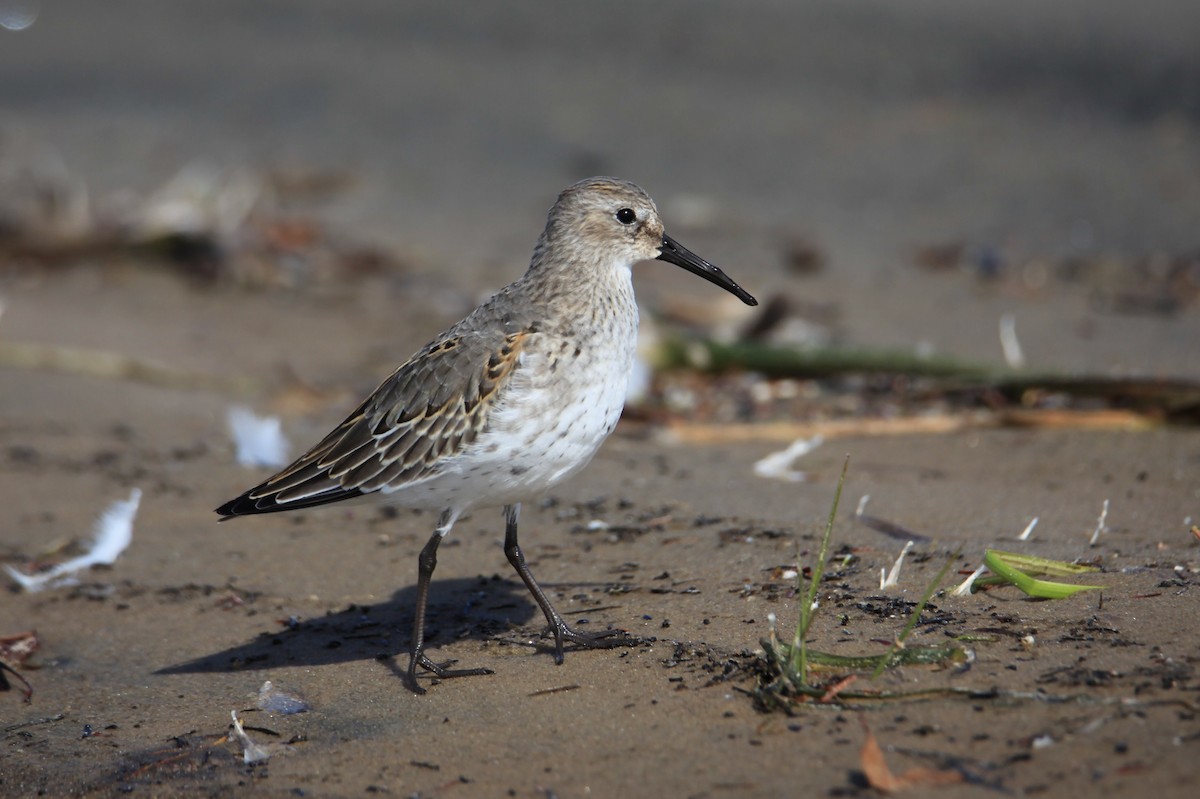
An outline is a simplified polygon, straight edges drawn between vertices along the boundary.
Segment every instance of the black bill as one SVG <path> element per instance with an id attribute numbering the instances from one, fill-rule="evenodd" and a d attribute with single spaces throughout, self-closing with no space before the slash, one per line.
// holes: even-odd
<path id="1" fill-rule="evenodd" d="M 723 288 L 736 296 L 749 306 L 758 305 L 757 299 L 743 289 L 720 269 L 682 246 L 668 235 L 664 234 L 661 252 L 657 259 L 677 265 Z"/>

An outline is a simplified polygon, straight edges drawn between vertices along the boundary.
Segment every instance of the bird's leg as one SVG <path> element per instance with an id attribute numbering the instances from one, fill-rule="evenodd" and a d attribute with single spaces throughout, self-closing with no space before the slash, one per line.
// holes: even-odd
<path id="1" fill-rule="evenodd" d="M 570 641 L 580 646 L 591 648 L 607 648 L 638 643 L 642 640 L 619 630 L 607 630 L 590 633 L 581 633 L 570 627 L 555 609 L 531 573 L 518 541 L 518 520 L 520 512 L 520 504 L 505 506 L 506 532 L 504 549 L 507 559 L 519 575 L 546 617 L 549 626 L 546 632 L 553 633 L 555 640 L 555 662 L 560 665 L 564 659 L 564 641 Z"/>
<path id="2" fill-rule="evenodd" d="M 439 525 L 419 555 L 418 564 L 419 568 L 418 575 L 417 598 L 412 638 L 412 648 L 407 677 L 410 689 L 419 694 L 423 694 L 427 691 L 419 685 L 416 678 L 416 670 L 418 666 L 432 673 L 439 678 L 446 678 L 492 674 L 492 670 L 485 668 L 463 669 L 446 669 L 453 661 L 442 664 L 433 663 L 424 653 L 424 635 L 425 619 L 430 583 L 437 561 L 437 551 L 441 541 L 453 523 L 453 517 L 446 511 L 439 521 Z"/>

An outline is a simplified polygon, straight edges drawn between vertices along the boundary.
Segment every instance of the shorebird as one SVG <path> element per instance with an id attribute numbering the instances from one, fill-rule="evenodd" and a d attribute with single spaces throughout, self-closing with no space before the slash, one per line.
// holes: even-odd
<path id="1" fill-rule="evenodd" d="M 532 575 L 518 541 L 520 504 L 583 469 L 619 420 L 633 363 L 639 322 L 631 271 L 636 262 L 656 259 L 675 264 L 727 290 L 751 306 L 758 302 L 716 266 L 696 255 L 667 235 L 653 200 L 634 183 L 599 176 L 566 187 L 552 207 L 526 273 L 433 340 L 394 371 L 347 419 L 288 467 L 215 510 L 223 517 L 301 509 L 375 493 L 400 506 L 440 511 L 437 527 L 419 554 L 417 596 L 407 680 L 414 693 L 425 693 L 417 680 L 418 667 L 444 678 L 493 673 L 487 668 L 452 669 L 428 659 L 423 648 L 426 606 L 439 545 L 462 513 L 478 507 L 502 506 L 506 522 L 504 552 L 545 616 L 555 642 L 554 660 L 561 665 L 565 641 L 591 649 L 638 642 L 618 629 L 586 634 L 568 626 Z"/>

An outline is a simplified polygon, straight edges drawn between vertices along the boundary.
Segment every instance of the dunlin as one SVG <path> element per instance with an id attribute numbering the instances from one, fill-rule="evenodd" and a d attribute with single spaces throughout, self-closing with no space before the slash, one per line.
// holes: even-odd
<path id="1" fill-rule="evenodd" d="M 430 660 L 424 652 L 424 624 L 429 587 L 440 543 L 463 512 L 482 506 L 503 506 L 506 523 L 504 552 L 543 612 L 555 641 L 555 661 L 561 664 L 566 640 L 583 647 L 606 647 L 638 640 L 617 631 L 584 634 L 569 627 L 532 576 L 518 542 L 520 502 L 544 491 L 582 469 L 618 423 L 633 362 L 639 321 L 630 272 L 635 262 L 656 259 L 675 264 L 729 291 L 751 306 L 757 301 L 718 268 L 666 236 L 655 204 L 640 187 L 625 181 L 603 177 L 584 180 L 564 189 L 550 210 L 527 272 L 420 350 L 388 377 L 346 420 L 290 466 L 215 510 L 224 517 L 306 508 L 374 493 L 400 506 L 441 511 L 437 526 L 418 558 L 418 584 L 408 681 L 414 692 L 425 693 L 416 681 L 418 666 L 441 678 L 492 673 L 487 668 L 451 669 Z"/>

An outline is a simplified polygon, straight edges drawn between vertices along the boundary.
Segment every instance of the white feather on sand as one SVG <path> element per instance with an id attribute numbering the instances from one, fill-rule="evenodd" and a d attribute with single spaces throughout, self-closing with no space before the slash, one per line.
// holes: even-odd
<path id="1" fill-rule="evenodd" d="M 228 424 L 237 450 L 237 459 L 240 465 L 247 467 L 261 467 L 278 468 L 286 465 L 289 443 L 282 432 L 280 419 L 274 416 L 260 417 L 245 407 L 235 406 L 229 409 L 227 417 Z"/>
<path id="2" fill-rule="evenodd" d="M 32 592 L 44 589 L 78 583 L 73 573 L 89 568 L 94 565 L 111 565 L 131 543 L 133 522 L 137 512 L 141 496 L 140 489 L 134 488 L 128 500 L 115 501 L 104 512 L 96 522 L 93 533 L 93 540 L 88 551 L 80 556 L 58 564 L 46 571 L 31 575 L 24 574 L 8 565 L 4 567 L 8 574 L 26 590 Z"/>

